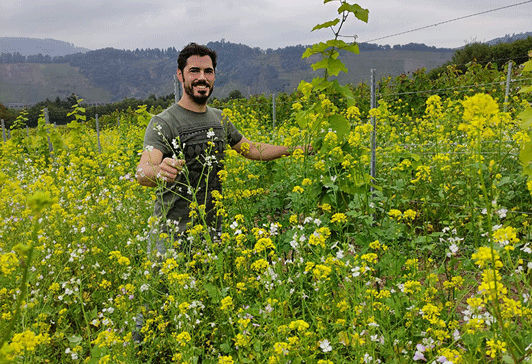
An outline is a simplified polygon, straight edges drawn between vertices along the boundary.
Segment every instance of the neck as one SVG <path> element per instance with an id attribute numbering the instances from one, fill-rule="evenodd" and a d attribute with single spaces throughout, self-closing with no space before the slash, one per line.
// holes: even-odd
<path id="1" fill-rule="evenodd" d="M 206 112 L 207 108 L 206 104 L 202 105 L 198 104 L 187 98 L 183 97 L 179 100 L 178 105 L 179 105 L 184 108 L 191 111 L 195 112 L 200 113 Z"/>

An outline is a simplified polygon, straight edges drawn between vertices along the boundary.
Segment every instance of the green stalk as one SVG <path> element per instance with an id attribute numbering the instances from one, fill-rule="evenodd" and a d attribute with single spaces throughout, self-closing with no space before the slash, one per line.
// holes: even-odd
<path id="1" fill-rule="evenodd" d="M 91 331 L 89 323 L 86 312 L 84 308 L 84 303 L 83 299 L 81 282 L 80 280 L 78 295 L 78 298 L 80 301 L 81 308 L 83 316 L 86 326 L 87 334 L 89 341 L 89 348 L 92 342 L 91 335 Z"/>
<path id="2" fill-rule="evenodd" d="M 494 312 L 497 319 L 497 323 L 504 339 L 508 344 L 511 340 L 509 336 L 508 336 L 504 326 L 499 303 L 498 286 L 496 274 L 495 255 L 493 254 L 494 248 L 491 213 L 491 202 L 489 200 L 481 165 L 480 154 L 480 136 L 477 137 L 477 159 L 479 163 L 479 175 L 481 184 L 481 188 L 485 201 L 487 211 L 488 229 L 488 235 L 491 252 L 491 260 L 495 292 L 494 308 L 495 308 Z M 515 363 L 519 361 L 512 345 L 508 345 L 508 349 Z"/>
<path id="3" fill-rule="evenodd" d="M 20 294 L 16 302 L 16 306 L 15 313 L 10 322 L 4 334 L 0 340 L 0 349 L 9 339 L 21 314 L 22 301 L 25 297 L 27 289 L 27 282 L 29 273 L 29 269 L 31 262 L 33 254 L 34 248 L 34 244 L 33 242 L 38 240 L 38 232 L 39 224 L 37 220 L 34 220 L 32 234 L 32 241 L 26 256 L 26 260 L 23 273 L 22 280 L 19 290 L 20 290 Z"/>

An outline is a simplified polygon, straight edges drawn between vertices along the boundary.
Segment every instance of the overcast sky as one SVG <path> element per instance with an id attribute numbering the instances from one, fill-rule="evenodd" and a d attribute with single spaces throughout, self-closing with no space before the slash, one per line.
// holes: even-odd
<path id="1" fill-rule="evenodd" d="M 298 44 L 306 45 L 329 39 L 332 33 L 327 29 L 311 32 L 315 25 L 335 18 L 337 14 L 338 0 L 323 5 L 323 0 L 93 0 L 75 2 L 68 0 L 0 0 L 0 37 L 16 37 L 49 38 L 70 42 L 79 47 L 94 49 L 109 47 L 120 49 L 153 48 L 165 49 L 172 46 L 179 50 L 191 41 L 202 43 L 224 39 L 229 42 L 245 44 L 252 47 L 275 49 Z M 358 0 L 358 4 L 369 10 L 369 20 L 367 24 L 351 18 L 342 30 L 342 34 L 348 36 L 357 35 L 357 41 L 391 45 L 415 42 L 431 46 L 455 48 L 472 41 L 486 41 L 509 34 L 532 31 L 532 0 L 524 4 L 392 37 L 387 36 L 526 1 L 519 0 Z"/>

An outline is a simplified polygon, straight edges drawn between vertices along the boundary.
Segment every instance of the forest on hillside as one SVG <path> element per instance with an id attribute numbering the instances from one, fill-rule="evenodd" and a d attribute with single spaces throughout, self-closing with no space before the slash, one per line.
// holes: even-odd
<path id="1" fill-rule="evenodd" d="M 0 64 L 65 64 L 78 68 L 80 73 L 94 85 L 110 91 L 115 102 L 128 97 L 146 98 L 150 94 L 158 94 L 157 90 L 167 89 L 176 68 L 176 60 L 179 53 L 174 46 L 166 49 L 148 49 L 123 50 L 107 48 L 86 52 L 54 57 L 40 54 L 26 56 L 18 52 L 0 54 Z M 251 94 L 265 92 L 284 92 L 291 83 L 289 78 L 283 77 L 282 73 L 290 73 L 302 71 L 310 72 L 310 62 L 300 59 L 307 46 L 299 45 L 263 50 L 257 47 L 253 48 L 246 45 L 222 41 L 210 42 L 206 45 L 218 52 L 219 60 L 217 71 L 217 87 L 222 88 L 229 83 L 248 88 L 244 94 Z M 421 44 L 410 43 L 406 45 L 382 45 L 362 43 L 360 47 L 362 51 L 381 51 L 398 50 L 441 52 L 450 52 L 450 49 L 431 47 Z"/>
<path id="2" fill-rule="evenodd" d="M 96 86 L 110 90 L 115 102 L 108 105 L 91 108 L 91 115 L 107 113 L 115 109 L 125 110 L 130 107 L 134 108 L 143 103 L 154 107 L 168 105 L 174 98 L 173 89 L 167 86 L 173 83 L 170 76 L 175 73 L 178 51 L 172 47 L 165 50 L 151 49 L 121 50 L 110 48 L 64 56 L 53 57 L 39 55 L 26 57 L 19 54 L 1 53 L 0 63 L 20 62 L 65 63 L 78 68 L 80 73 Z M 309 59 L 303 60 L 301 56 L 306 48 L 303 44 L 275 50 L 271 49 L 264 50 L 222 40 L 206 44 L 218 53 L 217 80 L 217 89 L 225 87 L 244 96 L 273 92 L 282 93 L 289 82 L 286 75 L 301 74 L 310 70 Z M 532 37 L 511 42 L 492 45 L 481 43 L 473 43 L 455 51 L 452 60 L 428 72 L 428 76 L 433 80 L 444 74 L 449 65 L 453 64 L 462 72 L 466 72 L 467 66 L 472 61 L 484 66 L 491 63 L 500 71 L 511 59 L 517 66 L 528 59 L 528 51 L 532 49 Z M 29 109 L 30 124 L 34 125 L 42 108 L 47 107 L 60 124 L 66 123 L 65 113 L 74 103 L 71 94 L 39 101 Z M 428 51 L 435 47 L 411 43 L 403 46 L 383 46 L 361 43 L 361 51 L 406 50 Z M 16 112 L 0 109 L 1 116 L 8 124 L 16 118 Z M 245 86 L 248 90 L 238 89 Z"/>

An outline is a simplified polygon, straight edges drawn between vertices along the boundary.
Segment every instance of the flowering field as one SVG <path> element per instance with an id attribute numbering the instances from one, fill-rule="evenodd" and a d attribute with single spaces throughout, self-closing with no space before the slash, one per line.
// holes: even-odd
<path id="1" fill-rule="evenodd" d="M 28 139 L 18 129 L 0 151 L 0 363 L 322 363 L 532 363 L 531 243 L 531 197 L 519 158 L 521 146 L 530 140 L 515 115 L 521 110 L 519 99 L 512 100 L 511 112 L 503 112 L 500 101 L 486 93 L 427 98 L 421 109 L 411 110 L 403 101 L 381 102 L 379 108 L 364 111 L 302 83 L 299 92 L 293 95 L 292 115 L 273 131 L 270 116 L 256 111 L 244 102 L 223 111 L 249 139 L 293 146 L 311 142 L 316 152 L 310 156 L 300 153 L 272 162 L 251 162 L 228 150 L 223 174 L 224 194 L 216 196 L 217 211 L 223 217 L 224 229 L 220 239 L 211 239 L 200 223 L 190 227 L 190 241 L 179 242 L 162 257 L 147 255 L 147 237 L 158 224 L 151 216 L 156 189 L 141 188 L 134 179 L 145 128 L 150 116 L 145 108 L 122 114 L 120 127 L 107 127 L 101 134 L 102 153 L 98 152 L 95 132 L 83 120 L 83 108 L 75 107 L 70 128 L 47 129 L 41 120 L 38 130 Z M 376 175 L 373 183 L 370 174 L 371 115 L 377 119 Z M 145 318 L 141 329 L 135 324 L 140 314 Z M 201 204 L 195 204 L 195 214 L 202 215 Z M 48 135 L 55 151 L 49 152 Z"/>

